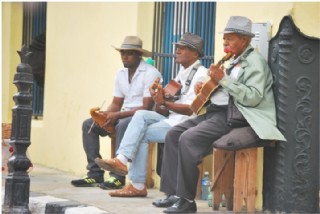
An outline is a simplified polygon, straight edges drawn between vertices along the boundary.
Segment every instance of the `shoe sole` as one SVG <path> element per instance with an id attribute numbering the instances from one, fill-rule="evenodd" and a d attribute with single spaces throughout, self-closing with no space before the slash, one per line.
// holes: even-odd
<path id="1" fill-rule="evenodd" d="M 109 171 L 117 174 L 123 176 L 125 176 L 129 173 L 126 171 L 124 171 L 120 169 L 113 167 L 104 162 L 102 159 L 96 158 L 95 161 L 96 164 L 101 168 L 107 171 Z"/>
<path id="2" fill-rule="evenodd" d="M 178 201 L 178 198 L 174 199 L 170 198 L 171 199 L 165 198 L 167 199 L 159 199 L 155 201 L 152 202 L 152 205 L 156 206 L 154 207 L 164 208 L 168 208 L 170 207 Z M 171 195 L 170 197 L 172 197 Z M 164 202 L 165 201 L 167 202 Z"/>
<path id="3" fill-rule="evenodd" d="M 137 197 L 135 198 L 142 197 L 147 197 L 147 195 L 126 195 L 122 194 L 124 195 L 118 194 L 114 194 L 116 195 L 112 194 L 113 195 L 110 194 L 109 193 L 110 197 L 115 197 L 128 198 L 132 198 Z"/>
<path id="4" fill-rule="evenodd" d="M 96 184 L 87 184 L 77 185 L 71 184 L 75 187 L 98 187 L 101 185 L 98 183 L 94 183 Z"/>
<path id="5" fill-rule="evenodd" d="M 172 206 L 175 202 L 173 203 L 168 203 L 164 204 L 166 203 L 156 202 L 152 202 L 152 205 L 159 208 L 168 208 Z"/>
<path id="6" fill-rule="evenodd" d="M 124 185 L 117 187 L 107 187 L 99 185 L 100 188 L 104 190 L 113 190 L 120 189 L 124 187 Z"/>

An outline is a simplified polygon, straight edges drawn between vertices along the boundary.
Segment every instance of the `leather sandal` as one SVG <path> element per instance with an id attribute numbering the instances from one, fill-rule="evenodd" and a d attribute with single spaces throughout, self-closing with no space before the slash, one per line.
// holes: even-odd
<path id="1" fill-rule="evenodd" d="M 134 188 L 132 184 L 130 184 L 121 189 L 113 192 L 111 192 L 108 194 L 112 197 L 146 197 L 147 195 L 146 185 L 143 190 L 139 190 L 135 188 Z"/>
<path id="2" fill-rule="evenodd" d="M 124 176 L 128 174 L 128 170 L 126 165 L 122 163 L 119 159 L 115 158 L 111 159 L 106 159 L 96 158 L 95 161 L 96 164 L 101 168 L 105 170 L 113 172 L 119 175 Z"/>

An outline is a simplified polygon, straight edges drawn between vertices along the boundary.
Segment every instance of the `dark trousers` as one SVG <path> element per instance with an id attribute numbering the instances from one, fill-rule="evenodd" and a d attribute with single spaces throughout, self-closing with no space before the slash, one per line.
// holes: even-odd
<path id="1" fill-rule="evenodd" d="M 227 116 L 227 106 L 212 106 L 208 109 L 207 113 L 185 121 L 171 128 L 167 134 L 165 139 L 163 159 L 161 171 L 161 177 L 160 190 L 168 195 L 177 195 L 177 196 L 193 200 L 196 195 L 197 183 L 199 175 L 199 171 L 197 166 L 201 163 L 203 158 L 212 152 L 212 145 L 214 141 L 230 131 L 231 129 L 227 124 L 226 120 Z"/>
<path id="2" fill-rule="evenodd" d="M 103 180 L 104 174 L 104 170 L 101 170 L 99 166 L 93 160 L 98 157 L 101 158 L 100 151 L 100 141 L 99 136 L 103 137 L 109 134 L 102 128 L 95 124 L 88 135 L 88 131 L 93 121 L 91 117 L 83 122 L 82 131 L 83 147 L 87 157 L 87 163 L 88 161 L 87 168 L 88 172 L 87 174 L 88 176 L 99 180 Z M 124 134 L 129 123 L 132 117 L 128 117 L 118 120 L 118 121 L 115 127 L 116 131 L 116 147 L 116 152 L 119 147 Z M 118 179 L 124 179 L 126 176 L 122 176 L 109 172 L 110 176 L 114 176 Z"/>

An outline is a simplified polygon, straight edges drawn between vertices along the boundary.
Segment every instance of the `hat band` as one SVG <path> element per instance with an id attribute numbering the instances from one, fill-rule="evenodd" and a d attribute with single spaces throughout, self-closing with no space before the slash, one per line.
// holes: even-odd
<path id="1" fill-rule="evenodd" d="M 122 43 L 121 48 L 127 48 L 125 49 L 134 48 L 142 48 L 142 46 L 140 45 L 127 44 L 123 44 Z"/>
<path id="2" fill-rule="evenodd" d="M 242 34 L 250 35 L 254 34 L 252 33 L 244 30 L 233 28 L 225 28 L 224 32 L 225 31 L 234 32 Z"/>
<path id="3" fill-rule="evenodd" d="M 180 41 L 176 44 L 180 44 L 179 43 L 190 47 L 191 48 L 198 50 L 198 48 L 194 45 L 191 43 L 184 41 Z"/>

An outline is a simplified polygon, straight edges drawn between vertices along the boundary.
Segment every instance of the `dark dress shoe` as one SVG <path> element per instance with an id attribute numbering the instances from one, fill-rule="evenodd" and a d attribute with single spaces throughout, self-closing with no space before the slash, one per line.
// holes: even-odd
<path id="1" fill-rule="evenodd" d="M 177 202 L 179 198 L 178 198 L 173 195 L 170 195 L 168 196 L 164 199 L 160 199 L 153 202 L 152 203 L 154 206 L 159 207 L 165 208 L 170 207 Z"/>
<path id="2" fill-rule="evenodd" d="M 191 202 L 189 202 L 185 199 L 183 198 L 179 198 L 179 200 L 172 206 L 163 211 L 165 213 L 196 213 L 197 211 L 197 207 L 195 201 Z"/>

